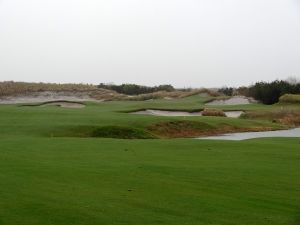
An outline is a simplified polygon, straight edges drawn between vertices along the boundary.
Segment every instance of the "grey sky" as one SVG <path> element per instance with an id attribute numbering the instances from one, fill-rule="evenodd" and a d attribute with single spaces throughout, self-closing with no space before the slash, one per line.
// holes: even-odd
<path id="1" fill-rule="evenodd" d="M 292 76 L 300 77 L 300 0 L 0 0 L 0 80 L 93 83 L 107 82 L 124 83 L 135 83 L 151 85 L 170 83 L 178 87 L 201 86 L 213 87 L 227 85 L 246 85 L 259 80 L 270 80 Z"/>

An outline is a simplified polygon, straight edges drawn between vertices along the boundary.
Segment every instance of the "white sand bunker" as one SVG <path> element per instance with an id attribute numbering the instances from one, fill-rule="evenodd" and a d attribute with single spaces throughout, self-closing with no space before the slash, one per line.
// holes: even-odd
<path id="1" fill-rule="evenodd" d="M 246 96 L 235 96 L 228 99 L 225 99 L 215 100 L 206 104 L 207 105 L 237 105 L 250 104 L 256 102 L 253 99 L 245 97 Z"/>
<path id="2" fill-rule="evenodd" d="M 191 116 L 202 116 L 202 112 L 194 112 L 176 111 L 157 110 L 153 110 L 147 109 L 148 110 L 143 110 L 131 113 L 132 114 L 144 115 L 163 116 L 173 116 L 177 117 L 184 116 L 182 117 Z M 224 112 L 227 117 L 233 118 L 237 118 L 241 116 L 244 112 L 242 111 L 228 111 Z"/>
<path id="3" fill-rule="evenodd" d="M 47 102 L 63 101 L 72 102 L 96 101 L 98 101 L 92 98 L 88 95 L 88 92 L 74 91 L 44 91 L 42 92 L 32 92 L 26 93 L 10 96 L 0 96 L 0 104 L 27 104 L 34 103 L 38 104 L 42 102 L 46 103 Z"/>
<path id="4" fill-rule="evenodd" d="M 79 102 L 63 101 L 53 101 L 49 102 L 45 102 L 40 104 L 30 105 L 22 105 L 24 106 L 28 106 L 35 107 L 39 106 L 40 107 L 51 106 L 55 106 L 65 108 L 82 108 L 86 107 L 85 104 Z"/>
<path id="5" fill-rule="evenodd" d="M 201 112 L 192 112 L 176 111 L 157 110 L 152 110 L 148 109 L 147 110 L 143 110 L 131 113 L 133 114 L 146 115 L 163 116 L 202 116 Z"/>
<path id="6" fill-rule="evenodd" d="M 40 106 L 56 106 L 64 108 L 82 108 L 86 107 L 85 105 L 81 103 L 69 102 L 50 102 L 52 103 L 47 103 Z"/>

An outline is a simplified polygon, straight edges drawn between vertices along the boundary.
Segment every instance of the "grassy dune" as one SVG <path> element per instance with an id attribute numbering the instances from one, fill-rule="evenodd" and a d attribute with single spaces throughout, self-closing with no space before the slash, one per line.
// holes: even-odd
<path id="1" fill-rule="evenodd" d="M 278 129 L 284 126 L 264 120 L 239 119 L 212 117 L 171 118 L 128 114 L 123 112 L 145 108 L 161 108 L 190 110 L 203 108 L 207 99 L 194 96 L 189 98 L 174 100 L 160 100 L 144 102 L 123 102 L 87 103 L 87 108 L 77 109 L 70 109 L 54 107 L 23 107 L 12 105 L 0 105 L 0 224 L 7 225 L 21 224 L 26 225 L 97 225 L 101 224 L 146 225 L 161 224 L 184 225 L 298 225 L 300 221 L 300 142 L 299 138 L 270 138 L 237 142 L 231 141 L 216 141 L 185 139 L 151 139 L 153 135 L 164 136 L 159 133 L 152 133 L 147 128 L 160 123 L 170 123 L 175 124 L 185 122 L 199 125 L 201 129 L 218 129 L 224 127 L 231 127 L 237 129 L 247 129 L 268 127 Z M 256 104 L 245 106 L 235 106 L 230 109 L 267 110 L 277 109 L 281 106 L 265 106 Z M 136 132 L 144 138 L 150 139 L 137 140 L 102 138 L 95 138 L 95 136 L 118 137 L 125 134 L 135 136 Z M 94 137 L 89 134 L 94 131 Z"/>
<path id="2" fill-rule="evenodd" d="M 299 105 L 300 101 L 300 95 L 290 94 L 286 94 L 282 96 L 281 96 L 279 100 L 280 103 L 298 103 Z"/>

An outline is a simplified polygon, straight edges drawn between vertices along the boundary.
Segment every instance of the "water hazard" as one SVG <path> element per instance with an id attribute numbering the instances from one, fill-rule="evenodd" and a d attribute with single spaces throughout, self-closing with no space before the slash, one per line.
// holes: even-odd
<path id="1" fill-rule="evenodd" d="M 300 127 L 298 128 L 296 128 L 288 130 L 269 131 L 259 132 L 251 132 L 235 133 L 220 135 L 216 136 L 202 137 L 196 139 L 216 140 L 244 140 L 256 138 L 276 137 L 300 137 Z"/>

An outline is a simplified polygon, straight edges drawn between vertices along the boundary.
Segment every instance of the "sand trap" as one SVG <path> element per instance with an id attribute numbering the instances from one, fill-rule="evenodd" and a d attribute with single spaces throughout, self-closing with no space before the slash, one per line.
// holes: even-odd
<path id="1" fill-rule="evenodd" d="M 224 112 L 227 117 L 234 118 L 238 118 L 245 112 L 241 111 L 227 111 L 225 112 Z"/>
<path id="2" fill-rule="evenodd" d="M 24 105 L 22 106 L 38 107 L 55 106 L 65 108 L 82 108 L 87 107 L 82 103 L 78 102 L 62 101 L 50 101 L 52 102 L 47 102 L 39 104 L 31 105 Z"/>
<path id="3" fill-rule="evenodd" d="M 132 114 L 146 115 L 163 116 L 200 116 L 202 115 L 201 112 L 197 112 L 193 113 L 180 111 L 173 111 L 157 110 L 153 110 L 147 109 L 149 110 L 143 110 L 131 113 Z"/>
<path id="4" fill-rule="evenodd" d="M 0 104 L 25 104 L 47 102 L 61 101 L 82 102 L 86 101 L 101 102 L 98 100 L 94 99 L 90 97 L 88 92 L 82 92 L 68 91 L 70 92 L 62 91 L 45 91 L 41 92 L 34 92 L 22 94 L 11 96 L 0 96 Z"/>
<path id="5" fill-rule="evenodd" d="M 56 106 L 64 108 L 82 108 L 87 107 L 84 104 L 80 103 L 64 102 L 51 102 L 53 103 L 48 103 L 41 105 L 42 107 L 49 106 Z"/>
<path id="6" fill-rule="evenodd" d="M 243 96 L 235 96 L 233 97 L 232 97 L 228 99 L 219 100 L 215 100 L 206 104 L 207 105 L 237 105 L 250 104 L 254 102 L 255 101 L 251 99 Z"/>
<path id="7" fill-rule="evenodd" d="M 156 110 L 151 110 L 150 109 L 146 110 L 143 110 L 131 113 L 132 114 L 145 115 L 162 116 L 176 116 L 174 117 L 182 116 L 186 117 L 187 116 L 202 116 L 202 113 L 200 112 L 193 112 L 175 111 Z M 228 112 L 223 112 L 225 113 L 227 117 L 235 118 L 239 118 L 238 117 L 245 112 L 241 111 L 226 111 Z"/>

